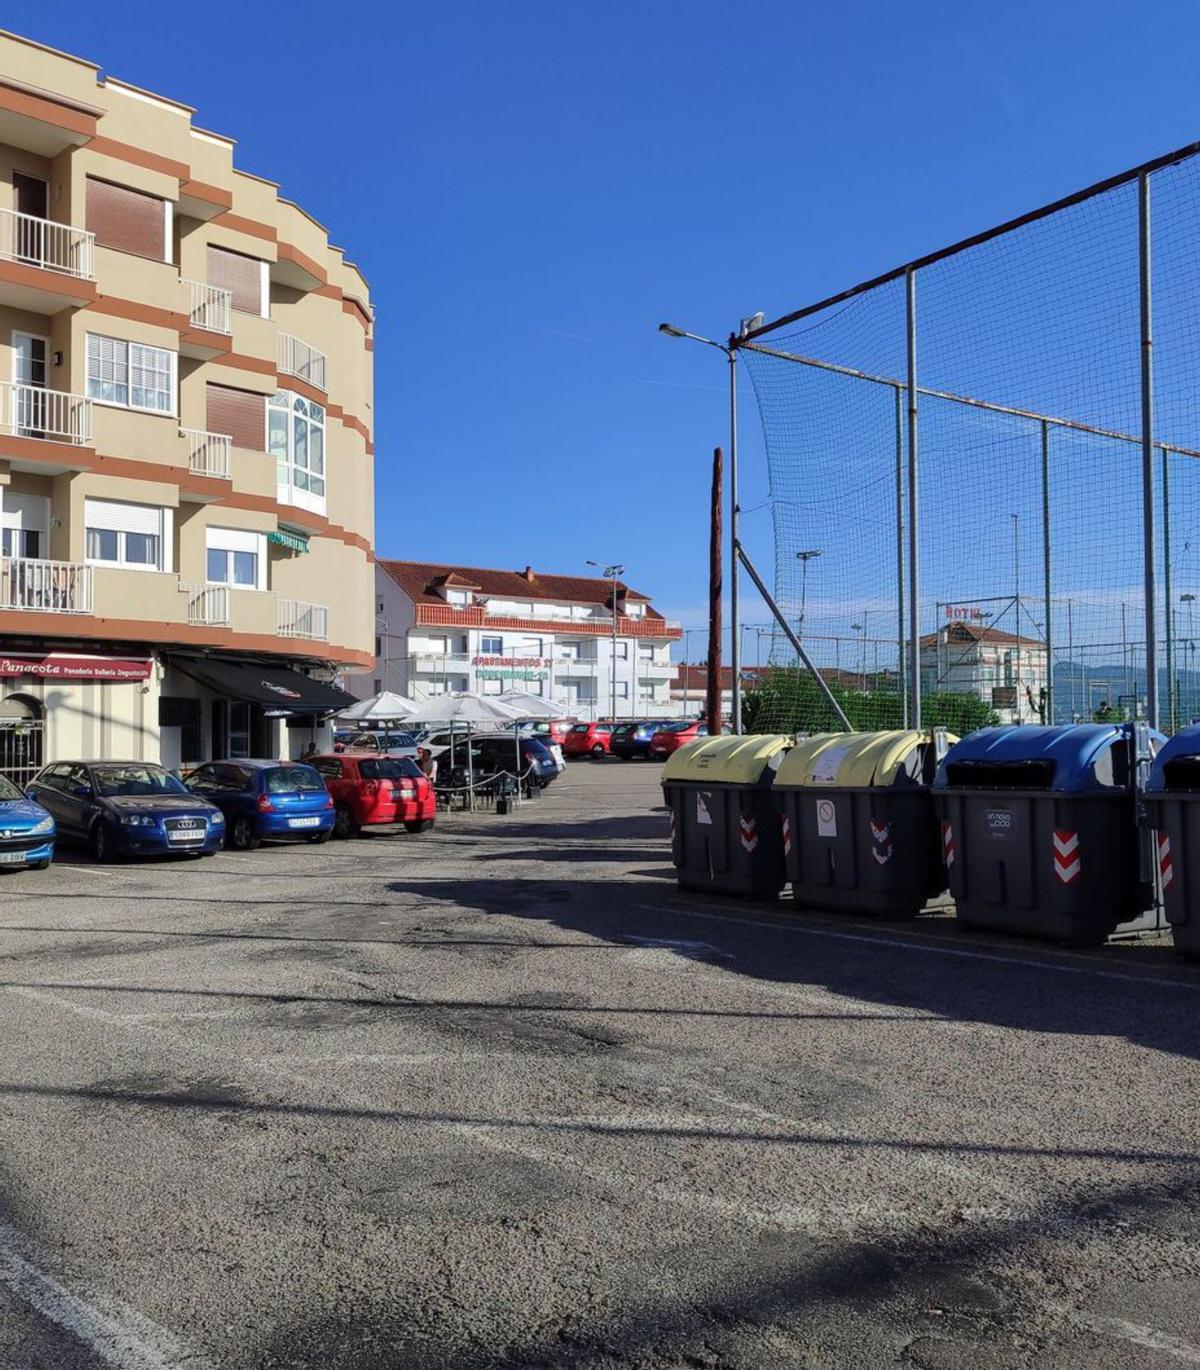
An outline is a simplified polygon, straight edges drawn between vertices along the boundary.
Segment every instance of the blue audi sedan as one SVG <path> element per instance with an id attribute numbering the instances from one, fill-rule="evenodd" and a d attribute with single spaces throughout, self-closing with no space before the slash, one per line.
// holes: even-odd
<path id="1" fill-rule="evenodd" d="M 6 777 L 0 776 L 0 871 L 31 868 L 42 869 L 48 867 L 53 857 L 56 832 L 54 818 L 43 806 L 28 798 Z"/>
<path id="2" fill-rule="evenodd" d="M 120 857 L 177 854 L 212 855 L 224 845 L 225 819 L 220 809 L 188 791 L 178 778 L 159 765 L 137 761 L 81 761 L 53 763 L 43 768 L 29 788 L 28 795 L 52 814 L 60 840 L 88 846 L 96 862 L 106 862 Z"/>
<path id="3" fill-rule="evenodd" d="M 335 822 L 335 807 L 322 775 L 313 767 L 304 763 L 273 760 L 241 759 L 206 763 L 189 772 L 183 780 L 190 791 L 219 807 L 225 814 L 228 846 L 238 850 L 252 850 L 263 840 L 305 840 L 313 844 L 328 841 Z"/>

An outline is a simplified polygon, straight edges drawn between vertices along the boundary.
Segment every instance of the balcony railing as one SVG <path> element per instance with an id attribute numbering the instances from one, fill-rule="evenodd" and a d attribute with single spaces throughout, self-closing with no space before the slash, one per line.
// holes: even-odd
<path id="1" fill-rule="evenodd" d="M 326 376 L 326 355 L 290 334 L 280 333 L 278 337 L 278 370 L 282 373 L 295 376 L 323 391 L 327 391 Z"/>
<path id="2" fill-rule="evenodd" d="M 226 480 L 231 479 L 231 460 L 232 436 L 187 428 L 180 428 L 180 434 L 186 441 L 188 448 L 188 464 L 191 474 Z"/>
<path id="3" fill-rule="evenodd" d="M 324 606 L 281 598 L 277 602 L 277 617 L 278 633 L 281 637 L 304 638 L 320 641 L 328 641 L 328 609 Z"/>
<path id="4" fill-rule="evenodd" d="M 0 380 L 0 430 L 19 436 L 83 445 L 90 444 L 92 436 L 92 402 L 83 396 Z"/>
<path id="5" fill-rule="evenodd" d="M 93 607 L 92 568 L 86 564 L 38 559 L 0 557 L 0 610 L 19 610 L 68 614 L 91 614 Z"/>
<path id="6" fill-rule="evenodd" d="M 86 280 L 94 280 L 94 234 L 68 225 L 3 208 L 0 212 L 0 258 L 33 266 Z"/>
<path id="7" fill-rule="evenodd" d="M 188 623 L 192 625 L 213 626 L 228 626 L 230 622 L 230 597 L 228 587 L 220 585 L 208 586 L 189 585 L 181 582 L 179 589 L 188 596 Z"/>
<path id="8" fill-rule="evenodd" d="M 612 634 L 612 620 L 610 615 L 587 620 L 553 619 L 487 614 L 481 606 L 456 607 L 448 604 L 419 603 L 416 607 L 416 625 L 421 626 L 446 626 L 528 630 L 545 634 L 551 632 L 563 637 L 594 637 Z M 683 635 L 680 623 L 653 617 L 635 618 L 618 616 L 618 634 L 623 637 L 645 639 L 678 639 Z"/>
<path id="9" fill-rule="evenodd" d="M 212 332 L 229 335 L 232 331 L 231 290 L 193 280 L 184 280 L 190 291 L 189 319 L 192 326 Z"/>

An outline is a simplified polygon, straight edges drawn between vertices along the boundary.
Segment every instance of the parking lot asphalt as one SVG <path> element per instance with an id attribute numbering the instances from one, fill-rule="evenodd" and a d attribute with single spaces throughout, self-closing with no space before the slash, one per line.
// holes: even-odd
<path id="1" fill-rule="evenodd" d="M 1199 974 L 1157 943 L 1079 953 L 957 932 L 948 918 L 898 926 L 678 893 L 654 765 L 579 762 L 541 799 L 509 817 L 444 818 L 432 834 L 221 854 L 209 860 L 97 867 L 68 852 L 50 871 L 0 878 L 0 1365 L 45 1370 L 282 1367 L 439 1370 L 527 1367 L 784 1370 L 788 1367 L 1174 1367 L 1200 1364 Z"/>

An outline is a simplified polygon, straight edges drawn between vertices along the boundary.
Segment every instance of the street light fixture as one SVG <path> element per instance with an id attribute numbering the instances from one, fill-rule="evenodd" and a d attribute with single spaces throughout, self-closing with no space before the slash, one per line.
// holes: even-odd
<path id="1" fill-rule="evenodd" d="M 624 573 L 625 567 L 619 564 L 605 564 L 588 559 L 586 564 L 601 569 L 604 576 L 612 580 L 612 651 L 611 696 L 612 716 L 615 720 L 617 716 L 616 699 L 617 673 L 617 651 L 618 601 L 617 591 L 618 577 Z"/>
<path id="2" fill-rule="evenodd" d="M 823 549 L 809 549 L 796 552 L 796 558 L 802 562 L 802 589 L 801 602 L 798 626 L 798 636 L 802 637 L 805 617 L 806 603 L 806 582 L 809 561 L 819 557 L 823 554 Z"/>

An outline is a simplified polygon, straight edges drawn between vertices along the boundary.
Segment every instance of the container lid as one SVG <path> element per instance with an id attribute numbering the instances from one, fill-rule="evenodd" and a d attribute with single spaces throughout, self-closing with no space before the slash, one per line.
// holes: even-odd
<path id="1" fill-rule="evenodd" d="M 1158 752 L 1150 773 L 1146 788 L 1148 792 L 1161 792 L 1167 789 L 1165 767 L 1171 762 L 1191 757 L 1200 757 L 1200 726 L 1189 726 L 1176 733 Z"/>
<path id="2" fill-rule="evenodd" d="M 1053 769 L 1049 784 L 1038 784 L 1036 788 L 1062 792 L 1112 791 L 1113 783 L 1108 756 L 1115 743 L 1125 744 L 1130 725 L 1089 723 L 1057 726 L 1011 725 L 981 729 L 967 736 L 948 751 L 939 769 L 935 784 L 937 788 L 948 788 L 948 768 L 966 764 L 1017 766 L 1023 762 L 1051 764 Z M 1014 788 L 1021 788 L 1019 778 L 1014 774 Z"/>
<path id="3" fill-rule="evenodd" d="M 836 787 L 857 788 L 921 782 L 916 765 L 918 747 L 931 741 L 929 732 L 921 730 L 886 730 L 876 732 L 819 734 L 799 741 L 787 754 L 780 767 L 776 782 L 780 787 Z"/>
<path id="4" fill-rule="evenodd" d="M 791 735 L 742 735 L 700 738 L 681 747 L 670 756 L 663 771 L 663 781 L 703 781 L 749 785 L 757 784 L 765 775 L 778 767 L 785 752 L 792 744 Z"/>

